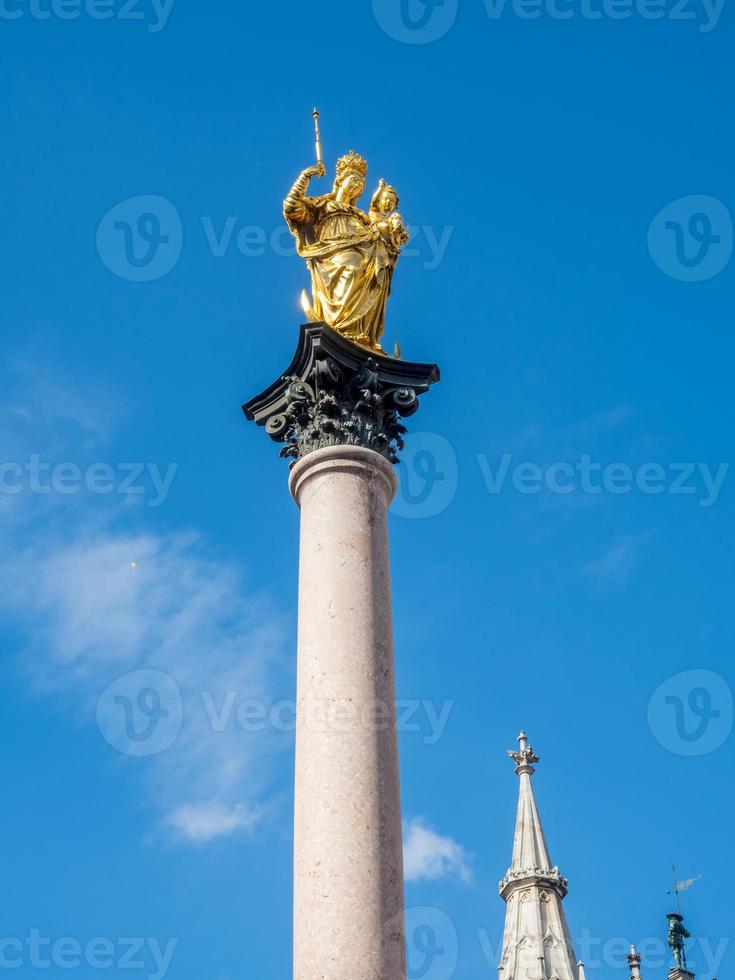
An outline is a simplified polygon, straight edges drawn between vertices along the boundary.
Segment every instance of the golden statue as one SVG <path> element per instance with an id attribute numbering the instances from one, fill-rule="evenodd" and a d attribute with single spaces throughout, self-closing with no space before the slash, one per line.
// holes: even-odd
<path id="1" fill-rule="evenodd" d="M 338 160 L 332 193 L 317 197 L 306 197 L 311 179 L 325 176 L 326 170 L 322 158 L 317 110 L 315 112 L 317 163 L 301 173 L 284 201 L 284 216 L 296 240 L 298 254 L 306 260 L 311 273 L 313 297 L 310 301 L 305 291 L 301 300 L 308 318 L 313 321 L 322 321 L 353 342 L 374 352 L 385 353 L 379 342 L 384 331 L 386 306 L 396 262 L 409 236 L 397 209 L 399 200 L 396 190 L 382 179 L 372 199 L 369 215 L 356 205 L 366 186 L 367 162 L 353 150 Z"/>

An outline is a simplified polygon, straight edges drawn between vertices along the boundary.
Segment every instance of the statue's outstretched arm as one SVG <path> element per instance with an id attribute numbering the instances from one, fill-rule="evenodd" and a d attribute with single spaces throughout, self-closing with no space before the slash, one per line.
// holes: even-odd
<path id="1" fill-rule="evenodd" d="M 309 216 L 309 206 L 306 194 L 311 178 L 317 176 L 322 176 L 324 172 L 323 165 L 317 165 L 308 168 L 301 173 L 286 196 L 283 206 L 284 216 L 288 219 L 298 222 L 307 220 Z"/>

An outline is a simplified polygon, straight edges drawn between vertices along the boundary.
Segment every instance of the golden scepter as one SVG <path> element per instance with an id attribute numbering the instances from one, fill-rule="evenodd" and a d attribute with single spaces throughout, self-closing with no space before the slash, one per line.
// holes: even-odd
<path id="1" fill-rule="evenodd" d="M 319 120 L 320 117 L 318 109 L 314 106 L 313 114 L 315 130 L 316 155 L 317 163 L 324 167 Z"/>
<path id="2" fill-rule="evenodd" d="M 313 115 L 315 131 L 315 140 L 317 164 L 322 169 L 322 176 L 326 171 L 323 160 L 322 145 L 321 140 L 318 109 L 314 107 L 312 115 Z M 309 322 L 315 322 L 319 320 L 308 294 L 306 290 L 302 290 L 301 297 L 301 305 L 306 315 Z"/>

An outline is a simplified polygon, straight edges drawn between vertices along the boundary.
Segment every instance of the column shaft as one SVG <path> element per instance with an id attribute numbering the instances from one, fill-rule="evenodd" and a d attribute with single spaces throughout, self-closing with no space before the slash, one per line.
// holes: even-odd
<path id="1" fill-rule="evenodd" d="M 295 464 L 289 486 L 301 510 L 295 798 L 294 980 L 405 980 L 405 957 L 401 815 L 395 715 L 395 696 L 387 510 L 397 485 L 393 467 L 377 452 L 359 447 L 338 446 L 314 451 Z"/>

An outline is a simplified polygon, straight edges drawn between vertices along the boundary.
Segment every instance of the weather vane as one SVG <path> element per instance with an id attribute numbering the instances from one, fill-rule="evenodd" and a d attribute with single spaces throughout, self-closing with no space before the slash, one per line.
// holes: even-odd
<path id="1" fill-rule="evenodd" d="M 323 322 L 354 343 L 375 353 L 386 354 L 380 343 L 385 327 L 386 304 L 391 291 L 395 265 L 410 236 L 398 211 L 399 198 L 396 189 L 381 179 L 372 198 L 369 213 L 362 210 L 357 203 L 366 188 L 368 164 L 361 155 L 352 150 L 337 160 L 335 181 L 331 192 L 315 197 L 306 196 L 311 180 L 325 176 L 319 110 L 315 107 L 312 114 L 314 120 L 316 163 L 302 171 L 284 200 L 284 215 L 297 244 L 298 254 L 306 261 L 312 279 L 312 297 L 302 293 L 302 305 L 309 321 Z M 393 356 L 401 356 L 397 346 Z"/>
<path id="2" fill-rule="evenodd" d="M 674 886 L 673 891 L 667 892 L 667 894 L 674 894 L 676 898 L 677 914 L 681 913 L 679 894 L 683 891 L 687 890 L 697 881 L 701 878 L 701 875 L 697 875 L 689 879 L 677 880 L 677 874 L 675 865 L 672 865 L 673 882 Z"/>
<path id="3" fill-rule="evenodd" d="M 669 925 L 667 941 L 672 953 L 677 970 L 688 971 L 687 964 L 685 940 L 691 937 L 684 924 L 683 916 L 681 912 L 679 894 L 692 886 L 702 876 L 698 875 L 689 879 L 678 880 L 675 866 L 672 865 L 673 879 L 673 893 L 676 897 L 677 912 L 667 914 Z"/>

